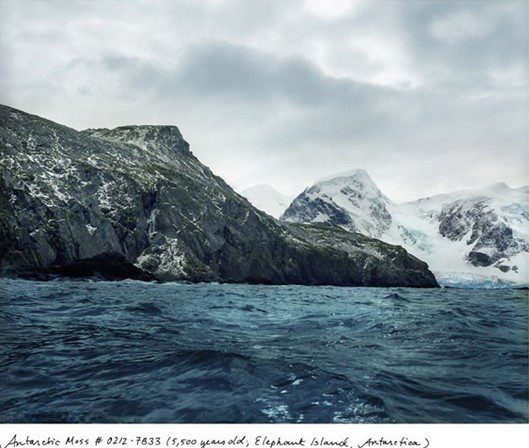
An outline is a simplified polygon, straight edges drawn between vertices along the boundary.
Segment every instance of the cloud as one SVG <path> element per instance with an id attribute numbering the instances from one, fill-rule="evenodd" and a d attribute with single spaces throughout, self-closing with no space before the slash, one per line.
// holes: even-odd
<path id="1" fill-rule="evenodd" d="M 327 10 L 318 2 L 239 2 L 231 1 L 187 2 L 49 2 L 33 2 L 24 9 L 14 2 L 0 2 L 1 101 L 78 128 L 112 126 L 133 123 L 178 124 L 197 156 L 237 188 L 265 182 L 289 194 L 296 194 L 313 181 L 331 173 L 359 167 L 367 169 L 390 197 L 403 200 L 447 190 L 473 187 L 501 180 L 517 185 L 527 183 L 527 4 L 523 2 L 342 2 Z"/>
<path id="2" fill-rule="evenodd" d="M 472 39 L 482 39 L 489 35 L 493 30 L 494 24 L 486 18 L 480 18 L 479 16 L 471 14 L 467 12 L 460 12 L 462 13 L 453 14 L 438 20 L 434 20 L 431 25 L 432 34 L 436 39 L 449 44 L 455 44 L 463 40 Z"/>

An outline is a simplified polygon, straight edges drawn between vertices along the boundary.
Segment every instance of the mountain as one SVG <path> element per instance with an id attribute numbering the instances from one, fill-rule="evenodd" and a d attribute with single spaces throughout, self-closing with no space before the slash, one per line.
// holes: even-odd
<path id="1" fill-rule="evenodd" d="M 278 219 L 289 205 L 292 199 L 284 195 L 276 190 L 268 184 L 260 184 L 244 189 L 241 193 L 241 195 L 248 199 L 253 206 L 262 211 Z"/>
<path id="2" fill-rule="evenodd" d="M 144 279 L 295 284 L 438 286 L 426 264 L 399 247 L 337 229 L 281 223 L 255 208 L 195 157 L 176 126 L 124 126 L 113 129 L 91 129 L 81 132 L 6 106 L 0 106 L 0 275 L 98 275 L 108 278 L 130 277 Z"/>
<path id="3" fill-rule="evenodd" d="M 451 285 L 470 284 L 477 286 L 511 282 L 524 285 L 528 284 L 529 220 L 529 193 L 527 187 L 512 189 L 504 183 L 497 183 L 481 189 L 460 191 L 421 199 L 403 204 L 396 204 L 383 194 L 367 173 L 363 170 L 356 170 L 319 181 L 300 194 L 285 211 L 282 219 L 287 222 L 298 223 L 322 223 L 336 225 L 348 230 L 378 238 L 391 244 L 401 245 L 411 253 L 427 262 L 441 284 Z"/>
<path id="4" fill-rule="evenodd" d="M 310 223 L 324 223 L 340 226 L 348 230 L 358 232 L 368 236 L 379 237 L 385 234 L 391 223 L 391 216 L 388 209 L 393 204 L 386 196 L 382 194 L 365 170 L 354 170 L 334 177 L 323 179 L 307 189 L 293 201 L 283 214 L 282 219 L 287 222 Z"/>

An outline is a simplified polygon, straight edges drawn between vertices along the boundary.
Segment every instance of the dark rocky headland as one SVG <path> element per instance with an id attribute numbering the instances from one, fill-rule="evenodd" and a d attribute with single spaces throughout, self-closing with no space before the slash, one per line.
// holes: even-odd
<path id="1" fill-rule="evenodd" d="M 112 129 L 92 129 L 81 132 L 6 106 L 0 106 L 0 275 L 5 276 L 78 276 L 97 275 L 103 278 L 134 278 L 143 279 L 321 285 L 438 287 L 437 282 L 425 263 L 406 252 L 403 248 L 330 226 L 292 224 L 280 222 L 253 207 L 193 155 L 176 126 L 125 126 Z"/>

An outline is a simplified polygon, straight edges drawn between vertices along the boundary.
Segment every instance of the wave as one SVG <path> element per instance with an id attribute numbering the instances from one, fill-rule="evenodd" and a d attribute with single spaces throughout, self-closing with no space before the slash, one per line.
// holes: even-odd
<path id="1" fill-rule="evenodd" d="M 272 422 L 305 423 L 358 422 L 373 423 L 394 422 L 527 422 L 528 316 L 526 293 L 514 290 L 481 290 L 378 288 L 271 287 L 240 285 L 177 285 L 131 282 L 42 282 L 7 280 L 2 283 L 0 326 L 0 380 L 4 388 L 0 403 L 1 422 L 120 422 L 155 423 Z"/>

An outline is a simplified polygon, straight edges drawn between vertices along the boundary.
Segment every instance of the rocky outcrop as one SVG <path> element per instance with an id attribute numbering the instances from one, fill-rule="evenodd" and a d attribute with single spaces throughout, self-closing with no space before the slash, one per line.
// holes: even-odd
<path id="1" fill-rule="evenodd" d="M 372 284 L 379 275 L 380 271 L 384 272 L 384 279 L 379 286 L 395 286 L 413 283 L 427 285 L 431 283 L 431 273 L 426 270 L 427 264 L 413 256 L 400 246 L 390 245 L 379 240 L 338 228 L 320 224 L 306 225 L 297 224 L 297 229 L 307 239 L 315 244 L 323 245 L 335 251 L 336 261 L 329 266 L 321 266 L 321 270 L 327 268 L 330 276 L 334 277 L 330 284 L 342 284 L 339 279 L 351 277 L 359 280 L 355 285 Z M 344 262 L 349 257 L 354 257 L 357 261 L 354 265 Z"/>
<path id="2" fill-rule="evenodd" d="M 315 237 L 315 230 L 279 222 L 254 208 L 247 200 L 237 194 L 220 178 L 216 176 L 193 155 L 178 129 L 173 126 L 127 126 L 114 129 L 93 129 L 80 132 L 2 105 L 0 112 L 2 126 L 0 132 L 0 273 L 5 276 L 39 272 L 79 275 L 94 273 L 104 276 L 105 271 L 122 272 L 124 277 L 135 276 L 165 280 L 210 281 L 282 284 L 389 285 L 432 287 L 438 285 L 426 264 L 393 246 L 357 235 L 344 238 L 340 229 L 327 229 L 326 238 Z"/>
<path id="3" fill-rule="evenodd" d="M 472 250 L 468 253 L 467 258 L 472 265 L 484 267 L 494 265 L 503 272 L 507 272 L 511 269 L 517 270 L 517 266 L 508 266 L 506 259 L 520 253 L 529 252 L 529 246 L 521 234 L 516 236 L 511 226 L 498 216 L 498 211 L 490 207 L 490 199 L 484 198 L 473 201 L 456 200 L 444 206 L 439 214 L 439 233 L 455 242 L 466 238 L 466 244 L 472 246 Z M 520 221 L 527 220 L 527 216 L 522 215 L 518 217 Z"/>

